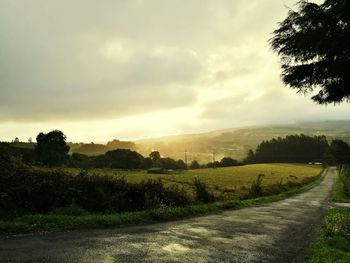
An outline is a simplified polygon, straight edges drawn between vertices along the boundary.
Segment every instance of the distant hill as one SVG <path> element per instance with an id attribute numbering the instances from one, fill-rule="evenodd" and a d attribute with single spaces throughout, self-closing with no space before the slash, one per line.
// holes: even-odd
<path id="1" fill-rule="evenodd" d="M 116 140 L 115 138 L 115 140 L 108 142 L 106 145 L 102 144 L 97 144 L 93 143 L 93 142 L 89 144 L 81 143 L 67 143 L 70 147 L 70 152 L 73 153 L 79 153 L 89 155 L 98 155 L 103 154 L 109 151 L 117 149 L 128 149 L 135 150 L 136 146 L 134 142 Z"/>
<path id="2" fill-rule="evenodd" d="M 329 141 L 338 138 L 350 143 L 350 121 L 324 121 L 320 122 L 309 122 L 299 123 L 292 125 L 282 125 L 258 126 L 230 129 L 221 130 L 198 134 L 171 136 L 153 139 L 135 141 L 137 150 L 142 154 L 146 154 L 155 149 L 161 152 L 162 155 L 174 158 L 183 158 L 186 149 L 189 160 L 195 159 L 202 163 L 212 161 L 213 151 L 215 151 L 217 160 L 225 156 L 229 156 L 236 159 L 243 159 L 246 155 L 249 149 L 255 149 L 257 145 L 263 141 L 278 137 L 283 137 L 294 134 L 317 135 L 325 135 Z"/>
<path id="3" fill-rule="evenodd" d="M 203 133 L 169 136 L 158 138 L 130 141 L 113 140 L 105 144 L 68 143 L 71 148 L 71 153 L 75 152 L 90 155 L 98 155 L 114 149 L 128 149 L 135 150 L 147 157 L 151 151 L 158 150 L 164 156 L 176 159 L 184 159 L 184 152 L 187 151 L 188 160 L 190 161 L 195 159 L 201 163 L 206 163 L 212 161 L 214 150 L 216 159 L 218 160 L 225 156 L 229 156 L 236 159 L 243 159 L 246 155 L 249 149 L 255 149 L 257 145 L 263 141 L 278 137 L 284 137 L 288 135 L 298 134 L 313 135 L 325 135 L 329 141 L 336 139 L 342 139 L 350 144 L 350 120 L 334 121 L 304 122 L 291 125 L 274 125 L 256 126 L 219 130 Z M 33 148 L 35 144 L 19 143 L 13 143 L 15 147 L 26 148 Z"/>

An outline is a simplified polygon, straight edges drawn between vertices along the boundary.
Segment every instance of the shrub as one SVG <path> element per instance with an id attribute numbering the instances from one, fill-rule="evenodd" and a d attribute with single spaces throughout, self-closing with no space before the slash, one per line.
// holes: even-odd
<path id="1" fill-rule="evenodd" d="M 205 183 L 196 178 L 193 182 L 193 184 L 195 191 L 196 195 L 196 199 L 198 202 L 205 203 L 209 203 L 214 201 L 215 199 L 213 195 L 207 189 L 207 187 Z"/>
<path id="2" fill-rule="evenodd" d="M 263 177 L 266 175 L 262 174 L 259 174 L 257 177 L 256 181 L 252 183 L 249 193 L 251 197 L 259 197 L 263 195 L 262 183 Z"/>
<path id="3" fill-rule="evenodd" d="M 123 178 L 116 178 L 109 176 L 105 176 L 90 174 L 83 170 L 77 177 L 59 170 L 47 172 L 27 169 L 17 170 L 10 176 L 0 178 L 2 187 L 0 193 L 0 213 L 4 215 L 30 213 L 45 213 L 55 211 L 73 210 L 78 207 L 90 212 L 118 212 L 137 211 L 145 209 L 159 207 L 163 204 L 167 206 L 182 206 L 191 203 L 191 199 L 186 195 L 185 191 L 176 187 L 166 188 L 160 180 L 150 180 L 137 183 L 129 183 Z"/>

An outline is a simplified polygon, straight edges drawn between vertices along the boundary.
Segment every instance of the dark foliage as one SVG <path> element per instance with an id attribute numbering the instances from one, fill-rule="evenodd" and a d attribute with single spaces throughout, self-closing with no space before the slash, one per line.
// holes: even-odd
<path id="1" fill-rule="evenodd" d="M 205 203 L 209 203 L 214 201 L 215 199 L 213 195 L 208 191 L 207 186 L 206 184 L 198 179 L 196 179 L 193 181 L 193 185 L 195 190 L 196 195 L 196 199 L 198 202 Z"/>
<path id="2" fill-rule="evenodd" d="M 266 175 L 262 174 L 259 174 L 257 177 L 256 181 L 252 183 L 250 190 L 250 196 L 255 198 L 258 197 L 262 196 L 263 193 L 262 184 L 263 177 Z"/>
<path id="3" fill-rule="evenodd" d="M 144 159 L 142 155 L 134 151 L 133 151 L 126 149 L 118 149 L 116 150 L 110 151 L 105 154 L 105 156 L 107 160 L 107 165 L 106 167 L 122 169 L 137 169 L 141 168 Z"/>
<path id="4" fill-rule="evenodd" d="M 216 161 L 215 162 L 211 162 L 207 163 L 205 167 L 208 168 L 215 168 L 220 167 L 220 162 Z"/>
<path id="5" fill-rule="evenodd" d="M 271 41 L 272 48 L 281 56 L 283 70 L 282 75 L 283 80 L 286 84 L 302 93 L 311 92 L 316 88 L 320 88 L 319 93 L 311 98 L 321 104 L 325 104 L 345 101 L 349 101 L 350 97 L 350 1 L 346 0 L 327 0 L 322 4 L 318 4 L 305 1 L 299 1 L 299 11 L 289 11 L 288 17 L 280 24 L 278 29 L 274 31 L 274 36 Z"/>
<path id="6" fill-rule="evenodd" d="M 334 158 L 335 163 L 339 165 L 346 164 L 350 164 L 350 147 L 348 144 L 341 140 L 333 140 L 331 143 L 330 148 L 330 152 L 331 154 Z"/>
<path id="7" fill-rule="evenodd" d="M 25 169 L 17 170 L 9 176 L 0 176 L 0 214 L 7 215 L 12 214 L 35 213 L 46 213 L 62 207 L 68 207 L 73 204 L 89 212 L 115 212 L 136 211 L 150 208 L 154 208 L 155 204 L 159 205 L 174 206 L 182 206 L 190 203 L 191 201 L 184 191 L 178 188 L 165 188 L 161 181 L 155 181 L 151 180 L 138 183 L 130 183 L 122 178 L 114 178 L 110 176 L 92 175 L 83 172 L 76 176 L 60 171 L 43 172 Z"/>
<path id="8" fill-rule="evenodd" d="M 36 139 L 37 141 L 36 149 L 37 157 L 38 162 L 40 162 L 45 165 L 54 166 L 59 166 L 67 162 L 68 158 L 69 147 L 66 143 L 66 137 L 61 131 L 55 130 L 46 134 L 42 133 L 39 134 Z"/>
<path id="9" fill-rule="evenodd" d="M 321 162 L 326 151 L 328 150 L 329 146 L 325 136 L 320 136 L 310 137 L 302 134 L 300 135 L 292 135 L 285 138 L 281 138 L 273 139 L 269 141 L 263 141 L 257 148 L 255 152 L 250 151 L 245 161 L 248 163 L 276 163 L 280 162 L 299 163 L 306 163 L 316 161 Z"/>
<path id="10" fill-rule="evenodd" d="M 195 160 L 193 160 L 190 165 L 189 168 L 192 169 L 199 169 L 200 167 L 199 163 Z"/>
<path id="11" fill-rule="evenodd" d="M 162 167 L 161 158 L 161 156 L 159 152 L 157 151 L 152 151 L 149 155 L 149 156 L 151 159 L 153 163 L 153 167 Z"/>
<path id="12" fill-rule="evenodd" d="M 227 167 L 236 166 L 238 165 L 238 161 L 233 159 L 230 157 L 224 157 L 220 162 L 220 167 Z"/>
<path id="13" fill-rule="evenodd" d="M 103 155 L 93 156 L 89 156 L 77 153 L 73 153 L 71 157 L 70 166 L 74 167 L 83 168 L 108 168 L 125 169 L 129 170 L 134 169 L 149 169 L 153 167 L 156 162 L 156 167 L 162 168 L 166 170 L 182 170 L 186 169 L 186 164 L 181 160 L 175 160 L 171 158 L 158 158 L 154 161 L 149 157 L 144 158 L 140 153 L 126 149 L 118 149 L 116 150 L 110 151 Z"/>

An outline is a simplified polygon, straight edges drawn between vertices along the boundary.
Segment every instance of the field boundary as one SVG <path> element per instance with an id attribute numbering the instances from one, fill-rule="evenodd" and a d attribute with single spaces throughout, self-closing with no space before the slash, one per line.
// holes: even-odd
<path id="1" fill-rule="evenodd" d="M 40 232 L 65 231 L 79 229 L 107 228 L 110 227 L 121 227 L 177 220 L 217 213 L 227 210 L 233 210 L 282 200 L 309 190 L 321 183 L 329 169 L 323 169 L 314 181 L 299 188 L 291 190 L 278 194 L 245 200 L 233 200 L 217 202 L 206 204 L 191 205 L 183 207 L 162 207 L 157 209 L 135 212 L 131 212 L 111 214 L 92 214 L 76 216 L 66 215 L 45 214 L 27 215 L 9 220 L 0 220 L 0 234 L 8 234 Z"/>

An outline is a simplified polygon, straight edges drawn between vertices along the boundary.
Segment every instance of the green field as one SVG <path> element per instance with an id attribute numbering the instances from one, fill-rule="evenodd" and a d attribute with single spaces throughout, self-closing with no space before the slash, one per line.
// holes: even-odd
<path id="1" fill-rule="evenodd" d="M 161 175 L 149 174 L 145 171 L 127 171 L 111 169 L 92 169 L 88 170 L 89 174 L 100 175 L 109 175 L 115 177 L 123 177 L 130 182 L 138 182 L 151 179 L 156 180 L 160 179 L 168 187 L 175 185 L 186 190 L 190 194 L 192 191 L 193 180 L 197 178 L 206 184 L 211 192 L 216 193 L 230 192 L 228 197 L 233 198 L 238 197 L 247 192 L 252 183 L 256 180 L 257 175 L 264 174 L 262 186 L 266 186 L 279 183 L 285 184 L 289 181 L 296 182 L 301 182 L 303 179 L 317 176 L 321 172 L 323 168 L 317 165 L 295 164 L 255 164 L 251 165 L 212 169 L 214 168 L 192 170 L 184 171 Z M 78 174 L 82 170 L 77 168 L 64 168 L 65 171 L 74 174 Z M 231 189 L 235 189 L 234 193 Z M 42 169 L 49 169 L 47 168 L 39 168 Z"/>

